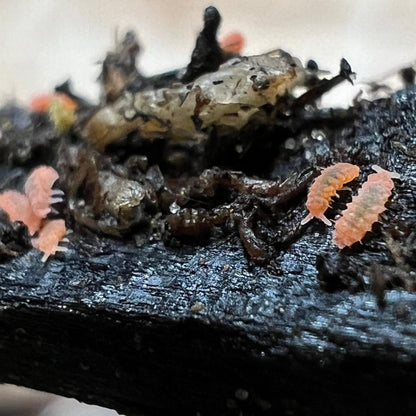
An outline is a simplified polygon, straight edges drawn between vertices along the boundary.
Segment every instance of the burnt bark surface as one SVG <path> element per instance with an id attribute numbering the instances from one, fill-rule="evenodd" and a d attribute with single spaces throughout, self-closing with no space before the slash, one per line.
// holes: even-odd
<path id="1" fill-rule="evenodd" d="M 249 266 L 241 243 L 235 236 L 200 247 L 170 249 L 157 242 L 140 248 L 113 240 L 95 237 L 70 236 L 69 252 L 54 258 L 43 266 L 40 262 L 41 255 L 33 250 L 0 266 L 0 381 L 19 384 L 114 408 L 128 415 L 177 413 L 184 414 L 245 414 L 354 415 L 391 414 L 399 408 L 402 414 L 414 414 L 416 407 L 414 388 L 416 378 L 416 294 L 399 290 L 386 291 L 384 308 L 380 308 L 376 296 L 368 291 L 351 293 L 346 290 L 330 293 L 321 289 L 322 280 L 332 290 L 346 287 L 353 291 L 370 287 L 374 263 L 380 265 L 383 275 L 399 276 L 414 271 L 411 254 L 403 254 L 402 263 L 387 248 L 381 237 L 364 241 L 364 248 L 341 252 L 332 244 L 332 232 L 325 225 L 310 223 L 296 241 L 278 254 L 272 272 L 264 268 Z M 416 90 L 398 92 L 392 99 L 372 103 L 358 112 L 356 118 L 337 132 L 339 140 L 332 145 L 330 157 L 326 142 L 315 144 L 312 154 L 318 164 L 331 159 L 348 146 L 352 162 L 368 165 L 384 162 L 383 167 L 400 172 L 402 179 L 390 204 L 385 223 L 406 229 L 415 225 Z M 413 252 L 412 234 L 405 230 L 406 239 L 397 243 Z M 383 225 L 380 232 L 390 233 L 389 228 Z M 351 279 L 361 285 L 357 290 Z"/>

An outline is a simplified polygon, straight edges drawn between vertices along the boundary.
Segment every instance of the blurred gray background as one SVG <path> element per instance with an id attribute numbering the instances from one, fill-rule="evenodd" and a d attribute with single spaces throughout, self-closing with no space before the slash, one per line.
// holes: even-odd
<path id="1" fill-rule="evenodd" d="M 134 29 L 138 34 L 143 49 L 138 62 L 143 72 L 148 75 L 183 66 L 188 62 L 197 34 L 201 27 L 203 9 L 210 4 L 217 6 L 223 17 L 220 36 L 235 30 L 241 31 L 247 39 L 245 54 L 256 54 L 280 47 L 304 61 L 312 57 L 324 68 L 337 72 L 340 57 L 346 57 L 358 75 L 358 80 L 379 79 L 387 73 L 416 59 L 416 2 L 412 0 L 248 0 L 171 0 L 68 0 L 0 0 L 1 25 L 0 32 L 2 43 L 0 50 L 0 100 L 15 98 L 25 103 L 36 94 L 49 91 L 58 83 L 71 78 L 77 91 L 96 101 L 98 96 L 98 87 L 95 81 L 100 69 L 97 63 L 113 47 L 116 31 L 122 35 L 126 29 Z"/>
<path id="2" fill-rule="evenodd" d="M 2 43 L 0 50 L 0 103 L 13 99 L 23 104 L 28 102 L 34 95 L 51 91 L 55 85 L 70 78 L 77 93 L 98 102 L 98 87 L 95 81 L 100 71 L 98 61 L 105 56 L 106 51 L 113 49 L 116 31 L 122 35 L 128 29 L 134 29 L 138 34 L 142 49 L 138 64 L 144 74 L 149 75 L 184 66 L 189 60 L 196 36 L 202 25 L 202 12 L 207 5 L 215 5 L 223 17 L 220 36 L 236 30 L 244 34 L 246 41 L 245 54 L 259 54 L 275 48 L 285 49 L 305 62 L 312 57 L 323 68 L 337 72 L 340 58 L 346 57 L 357 74 L 358 85 L 354 89 L 347 85 L 340 87 L 325 99 L 324 105 L 349 104 L 359 88 L 360 81 L 377 80 L 416 60 L 416 2 L 412 0 L 255 0 L 218 0 L 214 1 L 192 0 L 33 0 L 0 0 L 0 36 Z M 106 416 L 117 415 L 115 411 L 83 405 L 72 399 L 66 399 L 17 387 L 0 385 L 0 416 Z"/>

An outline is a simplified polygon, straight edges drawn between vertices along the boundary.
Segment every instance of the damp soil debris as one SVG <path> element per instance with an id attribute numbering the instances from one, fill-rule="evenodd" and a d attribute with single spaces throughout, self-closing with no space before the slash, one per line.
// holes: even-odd
<path id="1" fill-rule="evenodd" d="M 73 93 L 69 82 L 56 87 L 55 92 L 27 108 L 9 104 L 0 109 L 0 190 L 22 190 L 28 173 L 38 165 L 51 166 L 59 172 L 58 186 L 64 193 L 64 201 L 56 204 L 47 219 L 63 219 L 71 231 L 68 248 L 81 251 L 85 235 L 107 236 L 138 246 L 161 240 L 170 248 L 193 247 L 216 240 L 235 238 L 244 246 L 248 262 L 279 272 L 283 253 L 297 241 L 307 258 L 313 258 L 322 288 L 329 291 L 347 289 L 353 292 L 372 288 L 382 304 L 385 289 L 401 287 L 415 291 L 416 157 L 416 91 L 412 83 L 405 83 L 408 88 L 385 99 L 372 102 L 361 100 L 347 110 L 318 108 L 317 99 L 334 86 L 346 80 L 352 82 L 353 72 L 345 58 L 341 61 L 339 74 L 327 79 L 313 61 L 303 65 L 299 59 L 280 49 L 250 58 L 222 49 L 217 39 L 221 16 L 213 6 L 204 11 L 204 26 L 199 34 L 188 67 L 145 78 L 136 64 L 140 49 L 135 33 L 129 32 L 104 59 L 100 77 L 101 103 L 95 106 Z M 360 166 L 360 177 L 349 184 L 352 190 L 340 192 L 325 215 L 333 222 L 351 199 L 359 181 L 368 176 L 374 163 L 401 175 L 382 218 L 359 244 L 340 250 L 331 241 L 331 229 L 317 221 L 301 224 L 307 212 L 305 205 L 308 189 L 322 168 L 341 162 Z M 0 260 L 6 262 L 31 248 L 27 228 L 21 223 L 10 223 L 6 214 L 0 212 Z M 312 253 L 305 236 L 318 235 L 322 242 L 321 251 Z"/>

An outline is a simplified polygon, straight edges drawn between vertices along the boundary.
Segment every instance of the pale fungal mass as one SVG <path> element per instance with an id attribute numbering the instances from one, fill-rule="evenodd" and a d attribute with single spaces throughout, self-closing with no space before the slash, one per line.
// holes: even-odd
<path id="1" fill-rule="evenodd" d="M 301 85 L 305 79 L 305 72 L 299 60 L 281 49 L 264 54 L 248 57 L 235 57 L 220 66 L 216 72 L 204 74 L 188 84 L 176 84 L 169 88 L 161 88 L 133 93 L 127 90 L 112 104 L 108 104 L 96 112 L 83 129 L 83 135 L 98 148 L 103 148 L 107 145 L 122 138 L 130 132 L 137 131 L 144 138 L 164 137 L 176 141 L 194 139 L 206 128 L 215 126 L 223 134 L 238 131 L 247 124 L 251 117 L 267 104 L 274 106 L 283 97 L 290 93 L 296 85 Z"/>

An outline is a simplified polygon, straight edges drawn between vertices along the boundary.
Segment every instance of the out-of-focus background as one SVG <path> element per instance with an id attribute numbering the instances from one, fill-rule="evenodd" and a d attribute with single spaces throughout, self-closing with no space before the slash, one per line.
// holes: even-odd
<path id="1" fill-rule="evenodd" d="M 206 6 L 213 5 L 218 8 L 223 18 L 219 37 L 233 31 L 240 31 L 246 38 L 245 54 L 259 54 L 275 48 L 283 48 L 304 62 L 313 57 L 322 68 L 337 72 L 340 58 L 346 57 L 357 74 L 357 86 L 353 89 L 348 84 L 338 88 L 326 101 L 327 106 L 342 102 L 347 106 L 360 87 L 360 81 L 379 80 L 416 60 L 416 2 L 412 0 L 266 0 L 121 0 L 0 0 L 0 103 L 10 100 L 27 103 L 34 95 L 51 91 L 56 84 L 71 78 L 76 93 L 98 102 L 98 87 L 95 81 L 100 71 L 99 62 L 108 50 L 113 49 L 116 32 L 122 35 L 129 28 L 138 33 L 142 48 L 138 63 L 143 74 L 149 75 L 184 66 L 188 63 L 197 34 L 202 26 L 202 13 Z M 114 411 L 81 404 L 73 400 L 13 387 L 0 385 L 0 416 L 106 416 L 117 415 Z"/>
<path id="2" fill-rule="evenodd" d="M 2 45 L 0 49 L 0 101 L 15 98 L 26 103 L 33 95 L 49 91 L 57 84 L 69 78 L 73 81 L 76 91 L 97 102 L 98 87 L 95 81 L 100 69 L 98 62 L 114 45 L 116 30 L 122 35 L 126 29 L 134 29 L 138 34 L 143 49 L 138 59 L 141 70 L 148 75 L 187 65 L 195 40 L 195 36 L 201 28 L 203 9 L 210 4 L 217 6 L 223 17 L 220 36 L 235 30 L 241 31 L 247 39 L 245 54 L 259 54 L 280 46 L 305 62 L 312 57 L 323 68 L 337 72 L 340 58 L 346 57 L 358 75 L 358 80 L 380 79 L 386 74 L 416 59 L 416 2 L 412 0 L 232 0 L 177 0 L 173 1 L 159 0 L 48 0 L 0 0 L 0 37 Z"/>

